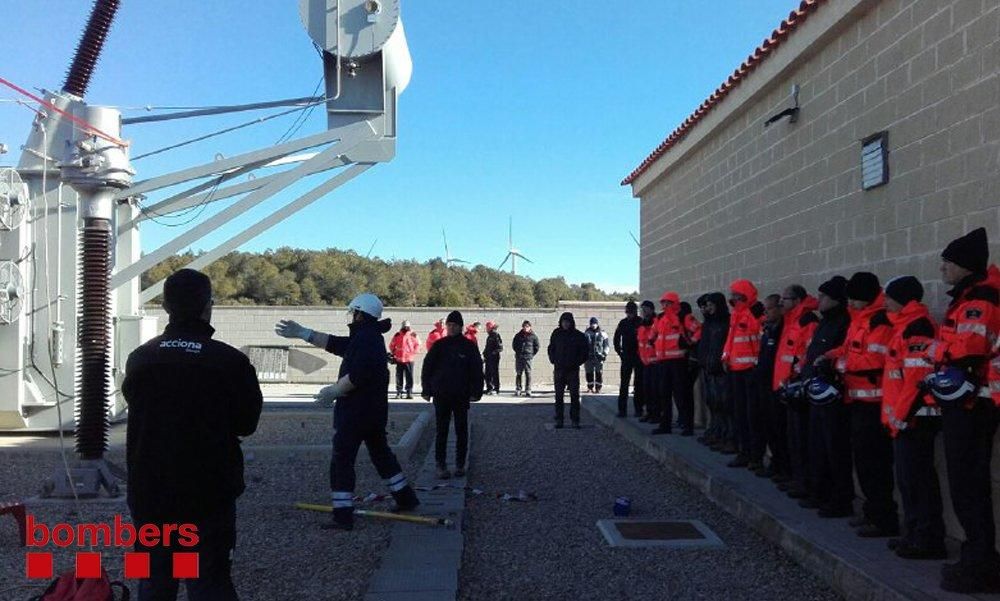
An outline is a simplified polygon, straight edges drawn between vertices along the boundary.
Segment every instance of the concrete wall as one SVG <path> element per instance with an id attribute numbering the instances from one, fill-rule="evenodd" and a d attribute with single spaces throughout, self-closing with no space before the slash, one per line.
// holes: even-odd
<path id="1" fill-rule="evenodd" d="M 347 333 L 347 315 L 345 309 L 329 307 L 238 307 L 216 306 L 213 311 L 213 325 L 217 331 L 216 338 L 241 349 L 256 345 L 287 345 L 291 347 L 289 358 L 291 383 L 329 383 L 336 380 L 339 358 L 302 342 L 285 339 L 274 334 L 274 325 L 281 319 L 291 319 L 316 330 L 343 335 Z M 590 316 L 596 316 L 610 337 L 620 319 L 624 317 L 624 303 L 605 303 L 571 302 L 554 309 L 461 309 L 466 324 L 491 320 L 498 322 L 504 343 L 504 352 L 501 356 L 501 386 L 508 390 L 514 385 L 514 361 L 510 346 L 513 337 L 525 319 L 531 321 L 542 347 L 533 365 L 534 381 L 544 387 L 551 386 L 552 372 L 545 351 L 549 337 L 563 311 L 574 312 L 578 328 L 585 329 Z M 393 320 L 393 329 L 386 337 L 386 345 L 404 319 L 409 319 L 423 343 L 435 320 L 444 318 L 451 309 L 439 308 L 387 308 L 384 315 Z M 605 382 L 618 386 L 620 361 L 612 351 L 605 365 Z M 165 324 L 165 316 L 161 310 L 149 308 L 148 313 L 159 317 L 159 332 Z M 418 383 L 422 360 L 425 353 L 420 353 L 415 364 L 415 377 Z M 480 349 L 484 348 L 486 336 L 484 327 L 479 336 Z"/>
<path id="2" fill-rule="evenodd" d="M 870 269 L 884 279 L 908 273 L 923 279 L 929 303 L 939 314 L 947 301 L 938 274 L 940 252 L 949 241 L 980 225 L 989 231 L 993 258 L 1000 246 L 1000 3 L 994 0 L 843 0 L 825 5 L 730 96 L 716 110 L 720 114 L 704 122 L 635 183 L 641 201 L 641 289 L 646 297 L 673 287 L 689 299 L 708 290 L 725 290 L 731 281 L 742 276 L 755 281 L 762 293 L 779 292 L 784 285 L 800 282 L 812 290 L 831 275 Z M 890 177 L 888 185 L 868 191 L 861 191 L 861 139 L 888 130 Z M 801 85 L 799 123 L 783 121 L 765 129 L 762 122 L 788 105 L 791 84 Z M 1000 457 L 994 456 L 994 507 L 1000 506 Z M 961 538 L 961 531 L 946 499 L 948 531 Z M 945 472 L 940 448 L 937 461 L 946 497 Z"/>
<path id="3" fill-rule="evenodd" d="M 704 291 L 723 290 L 737 277 L 751 278 L 763 292 L 778 292 L 784 285 L 800 282 L 812 290 L 827 277 L 867 269 L 885 277 L 911 273 L 924 280 L 931 304 L 939 309 L 945 299 L 937 274 L 939 252 L 948 241 L 981 224 L 990 232 L 993 252 L 1000 248 L 1000 4 L 990 0 L 885 0 L 878 2 L 843 1 L 826 5 L 766 61 L 789 66 L 764 83 L 754 79 L 766 75 L 764 65 L 740 86 L 761 87 L 716 127 L 707 121 L 691 132 L 698 144 L 676 147 L 660 160 L 658 180 L 641 180 L 641 288 L 645 297 L 675 287 L 689 299 Z M 889 131 L 890 179 L 887 186 L 861 191 L 860 139 L 884 130 Z M 762 122 L 788 105 L 791 84 L 800 84 L 801 115 L 797 124 L 782 121 L 765 129 Z M 853 3 L 855 10 L 826 30 L 809 30 L 823 25 L 824 10 L 833 15 Z M 739 99 L 730 96 L 717 110 Z"/>

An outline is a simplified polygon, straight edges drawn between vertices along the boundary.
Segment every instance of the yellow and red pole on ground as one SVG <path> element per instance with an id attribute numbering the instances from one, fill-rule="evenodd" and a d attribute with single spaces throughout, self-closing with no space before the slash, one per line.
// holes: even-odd
<path id="1" fill-rule="evenodd" d="M 453 520 L 447 518 L 426 516 L 420 516 L 397 513 L 376 511 L 360 509 L 355 509 L 352 513 L 356 516 L 414 523 L 435 526 L 444 526 L 450 528 L 455 526 Z M 332 506 L 297 502 L 293 505 L 297 509 L 320 512 L 332 513 Z"/>

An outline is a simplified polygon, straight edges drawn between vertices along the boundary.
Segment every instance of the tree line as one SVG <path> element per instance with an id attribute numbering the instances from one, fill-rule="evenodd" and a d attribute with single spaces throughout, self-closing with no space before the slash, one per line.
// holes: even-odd
<path id="1" fill-rule="evenodd" d="M 335 249 L 307 250 L 284 247 L 259 253 L 233 252 L 201 269 L 212 279 L 216 304 L 271 305 L 322 305 L 343 306 L 360 291 L 370 291 L 381 297 L 387 306 L 412 307 L 430 306 L 449 307 L 554 307 L 561 300 L 601 301 L 633 299 L 637 294 L 606 293 L 591 283 L 569 284 L 561 277 L 536 280 L 480 265 L 470 268 L 446 265 L 440 258 L 422 262 L 411 260 L 386 260 L 361 256 L 354 252 Z M 142 275 L 142 286 L 147 287 L 190 263 L 199 255 L 191 252 L 168 258 Z"/>

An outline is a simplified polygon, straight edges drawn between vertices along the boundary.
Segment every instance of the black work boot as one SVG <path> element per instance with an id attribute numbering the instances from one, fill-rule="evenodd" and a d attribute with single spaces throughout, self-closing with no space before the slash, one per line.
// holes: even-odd
<path id="1" fill-rule="evenodd" d="M 398 491 L 392 492 L 392 495 L 396 503 L 392 510 L 394 512 L 411 511 L 421 504 L 412 487 L 408 485 Z"/>
<path id="2" fill-rule="evenodd" d="M 346 508 L 337 508 L 333 509 L 333 517 L 332 521 L 321 526 L 322 529 L 328 529 L 349 531 L 353 529 L 354 524 L 353 511 L 353 506 Z"/>

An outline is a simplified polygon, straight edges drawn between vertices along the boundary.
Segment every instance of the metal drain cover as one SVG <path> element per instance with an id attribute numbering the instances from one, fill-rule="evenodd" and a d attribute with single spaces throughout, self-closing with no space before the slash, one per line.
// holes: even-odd
<path id="1" fill-rule="evenodd" d="M 703 523 L 697 520 L 652 520 L 617 519 L 613 520 L 598 520 L 597 526 L 611 547 L 655 547 L 685 549 L 692 548 L 723 547 L 725 543 Z"/>

